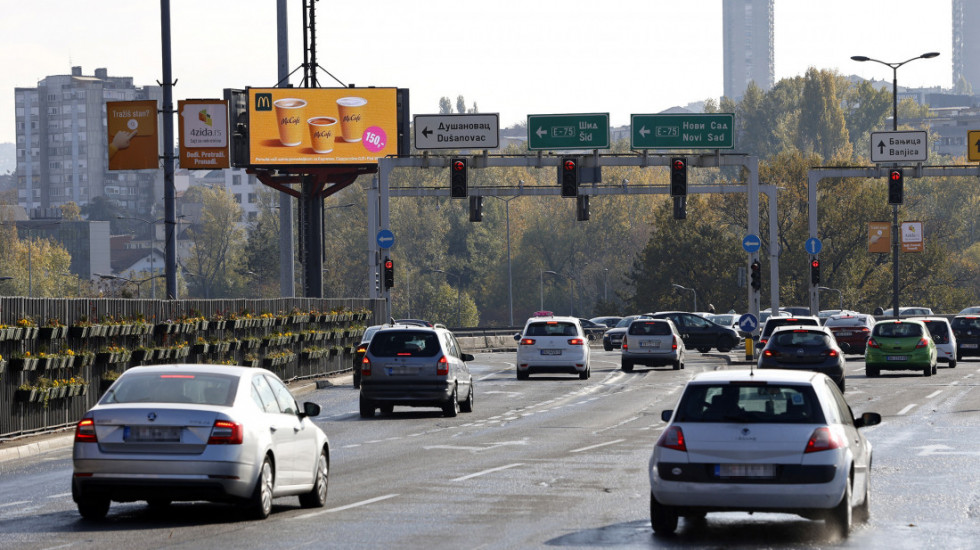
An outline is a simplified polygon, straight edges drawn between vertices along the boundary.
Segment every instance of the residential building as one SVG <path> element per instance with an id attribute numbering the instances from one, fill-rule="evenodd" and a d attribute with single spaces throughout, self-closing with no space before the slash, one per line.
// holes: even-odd
<path id="1" fill-rule="evenodd" d="M 952 79 L 954 93 L 980 93 L 980 38 L 976 31 L 980 26 L 980 4 L 974 0 L 952 0 L 952 37 L 953 61 L 952 68 L 953 72 Z"/>
<path id="2" fill-rule="evenodd" d="M 773 8 L 774 0 L 723 0 L 723 48 L 724 96 L 737 101 L 742 97 L 750 82 L 754 82 L 763 91 L 768 91 L 774 84 L 774 25 Z"/>

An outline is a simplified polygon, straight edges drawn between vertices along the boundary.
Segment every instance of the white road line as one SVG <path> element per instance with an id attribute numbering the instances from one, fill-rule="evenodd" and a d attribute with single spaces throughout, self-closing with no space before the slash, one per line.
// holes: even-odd
<path id="1" fill-rule="evenodd" d="M 14 506 L 18 506 L 23 504 L 27 504 L 31 502 L 32 501 L 18 501 L 9 503 L 1 504 L 0 503 L 0 508 L 10 507 Z"/>
<path id="2" fill-rule="evenodd" d="M 936 390 L 936 391 L 926 396 L 927 399 L 930 399 L 942 393 L 942 390 Z"/>
<path id="3" fill-rule="evenodd" d="M 499 467 L 486 470 L 472 474 L 456 478 L 450 481 L 456 482 L 463 481 L 484 475 L 495 472 L 516 467 L 524 465 L 521 463 L 515 463 L 508 465 Z"/>
<path id="4" fill-rule="evenodd" d="M 306 519 L 324 514 L 342 511 L 363 506 L 385 500 L 400 496 L 399 494 L 391 494 L 339 507 L 292 517 L 291 519 Z"/>
<path id="5" fill-rule="evenodd" d="M 47 498 L 52 499 L 67 497 L 67 496 L 71 496 L 73 494 L 70 492 L 65 492 L 67 493 L 62 493 L 48 496 Z"/>
<path id="6" fill-rule="evenodd" d="M 614 444 L 625 441 L 625 439 L 619 439 L 617 440 L 611 441 L 603 443 L 581 448 L 569 451 L 571 453 L 576 453 L 594 449 Z"/>
<path id="7" fill-rule="evenodd" d="M 903 415 L 910 411 L 912 409 L 918 405 L 914 404 L 910 404 L 897 413 L 898 416 Z"/>

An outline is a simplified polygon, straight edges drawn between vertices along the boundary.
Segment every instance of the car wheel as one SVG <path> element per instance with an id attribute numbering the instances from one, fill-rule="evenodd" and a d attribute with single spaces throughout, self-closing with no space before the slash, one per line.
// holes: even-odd
<path id="1" fill-rule="evenodd" d="M 361 418 L 373 418 L 375 414 L 375 406 L 369 399 L 365 398 L 362 393 L 359 402 L 359 410 Z"/>
<path id="2" fill-rule="evenodd" d="M 466 399 L 460 406 L 461 411 L 464 412 L 469 413 L 473 412 L 475 400 L 475 388 L 471 381 L 469 387 L 469 391 Z"/>
<path id="3" fill-rule="evenodd" d="M 866 376 L 869 377 L 876 377 L 880 376 L 880 371 L 878 368 L 872 367 L 866 367 Z"/>
<path id="4" fill-rule="evenodd" d="M 458 399 L 458 387 L 454 386 L 452 393 L 447 403 L 443 404 L 443 411 L 445 416 L 450 417 L 456 417 L 460 411 L 460 407 Z"/>
<path id="5" fill-rule="evenodd" d="M 301 506 L 305 508 L 316 508 L 323 507 L 326 502 L 329 477 L 329 468 L 326 451 L 322 450 L 318 459 L 313 489 L 308 493 L 299 495 L 299 501 Z"/>
<path id="6" fill-rule="evenodd" d="M 265 519 L 270 515 L 272 506 L 274 481 L 274 471 L 270 457 L 265 457 L 257 479 L 255 488 L 251 497 L 248 502 L 249 515 L 254 519 Z"/>
<path id="7" fill-rule="evenodd" d="M 697 350 L 702 353 L 707 353 L 709 352 L 711 348 L 706 346 L 701 346 L 703 347 L 698 347 Z"/>
<path id="8" fill-rule="evenodd" d="M 609 351 L 613 351 L 613 346 L 610 344 L 604 342 L 603 345 L 603 349 L 608 352 Z"/>
<path id="9" fill-rule="evenodd" d="M 678 522 L 678 515 L 675 510 L 670 507 L 660 504 L 651 493 L 650 502 L 651 525 L 654 532 L 659 535 L 672 535 L 676 530 Z"/>
<path id="10" fill-rule="evenodd" d="M 843 393 L 845 392 L 846 382 L 844 377 L 842 375 L 842 377 L 837 383 L 839 390 Z"/>
<path id="11" fill-rule="evenodd" d="M 728 347 L 720 347 L 719 346 L 718 351 L 722 353 L 726 353 L 730 352 L 732 348 Z"/>
<path id="12" fill-rule="evenodd" d="M 871 492 L 870 487 L 871 469 L 870 462 L 865 478 L 865 482 L 864 499 L 862 503 L 853 510 L 853 520 L 859 523 L 867 523 L 870 519 L 870 498 Z"/>
<path id="13" fill-rule="evenodd" d="M 379 409 L 382 415 L 390 415 L 393 413 L 394 405 L 388 404 L 384 405 L 380 405 Z"/>
<path id="14" fill-rule="evenodd" d="M 633 362 L 629 360 L 623 359 L 621 365 L 621 369 L 625 372 L 632 372 L 634 367 L 634 363 Z"/>
<path id="15" fill-rule="evenodd" d="M 102 497 L 83 497 L 76 502 L 78 510 L 83 519 L 90 521 L 96 521 L 103 520 L 107 514 L 110 506 L 110 499 Z"/>
<path id="16" fill-rule="evenodd" d="M 839 504 L 832 509 L 827 519 L 828 526 L 832 529 L 842 538 L 847 538 L 851 529 L 852 519 L 851 496 L 851 480 L 849 476 L 847 480 L 844 494 Z"/>
<path id="17" fill-rule="evenodd" d="M 938 366 L 938 364 L 936 364 L 932 366 L 932 374 L 935 375 L 937 374 Z"/>
<path id="18" fill-rule="evenodd" d="M 959 352 L 957 352 L 956 356 L 956 360 L 959 361 L 961 361 L 963 357 L 961 353 Z"/>
<path id="19" fill-rule="evenodd" d="M 356 389 L 360 387 L 360 374 L 358 373 L 354 373 L 353 378 L 353 387 Z"/>
<path id="20" fill-rule="evenodd" d="M 949 363 L 949 368 L 955 368 L 957 364 L 957 361 L 953 360 L 952 359 Z"/>
<path id="21" fill-rule="evenodd" d="M 517 379 L 520 380 L 527 380 L 529 377 L 529 373 L 518 370 L 516 374 Z"/>
<path id="22" fill-rule="evenodd" d="M 673 370 L 680 370 L 682 367 L 682 365 L 680 361 L 674 361 L 672 365 L 673 366 Z"/>
<path id="23" fill-rule="evenodd" d="M 924 376 L 929 377 L 933 374 L 933 370 L 932 366 L 926 365 L 928 366 L 924 367 L 923 372 Z"/>
<path id="24" fill-rule="evenodd" d="M 580 380 L 585 380 L 589 379 L 591 375 L 591 371 L 589 367 L 585 367 L 587 369 L 579 373 L 579 376 Z"/>

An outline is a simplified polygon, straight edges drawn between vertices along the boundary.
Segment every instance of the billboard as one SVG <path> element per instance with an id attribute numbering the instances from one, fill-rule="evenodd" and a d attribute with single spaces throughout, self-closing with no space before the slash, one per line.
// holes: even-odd
<path id="1" fill-rule="evenodd" d="M 108 170 L 125 170 L 158 169 L 160 165 L 157 128 L 158 109 L 156 100 L 106 102 L 108 147 Z"/>
<path id="2" fill-rule="evenodd" d="M 229 133 L 227 101 L 212 99 L 203 100 L 178 100 L 178 130 L 180 138 L 180 167 L 187 169 L 216 169 L 229 168 Z"/>
<path id="3" fill-rule="evenodd" d="M 891 249 L 891 225 L 887 222 L 869 222 L 868 252 L 873 253 L 888 253 Z"/>
<path id="4" fill-rule="evenodd" d="M 255 166 L 361 164 L 375 164 L 378 158 L 398 154 L 398 109 L 396 88 L 252 88 L 248 89 L 249 122 L 249 164 Z"/>

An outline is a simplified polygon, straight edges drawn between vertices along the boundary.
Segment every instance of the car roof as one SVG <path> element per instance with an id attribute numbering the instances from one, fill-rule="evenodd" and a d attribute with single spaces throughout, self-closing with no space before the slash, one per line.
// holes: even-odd
<path id="1" fill-rule="evenodd" d="M 579 322 L 579 318 L 575 317 L 567 316 L 544 316 L 540 317 L 532 317 L 528 319 L 527 323 L 536 322 L 548 322 L 552 321 L 567 322 Z"/>
<path id="2" fill-rule="evenodd" d="M 688 384 L 703 383 L 714 383 L 727 381 L 742 382 L 768 382 L 811 383 L 814 378 L 822 374 L 811 371 L 805 371 L 774 369 L 736 369 L 734 370 L 727 370 L 709 371 L 698 373 L 690 380 Z"/>
<path id="3" fill-rule="evenodd" d="M 949 320 L 945 317 L 929 316 L 917 316 L 912 319 L 920 320 L 926 322 L 943 322 L 948 324 Z"/>
<path id="4" fill-rule="evenodd" d="M 833 336 L 828 327 L 820 325 L 795 325 L 791 324 L 789 325 L 776 326 L 771 336 L 781 332 L 788 332 L 802 330 L 810 332 L 819 332 L 826 335 Z"/>
<path id="5" fill-rule="evenodd" d="M 231 375 L 238 377 L 253 372 L 266 372 L 273 375 L 271 371 L 256 368 L 230 365 L 203 364 L 195 363 L 179 363 L 177 364 L 151 365 L 135 366 L 125 370 L 121 376 L 130 373 L 172 373 L 176 371 L 206 373 Z"/>

